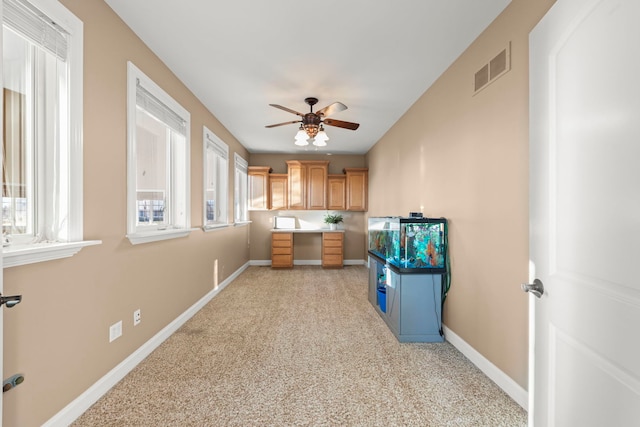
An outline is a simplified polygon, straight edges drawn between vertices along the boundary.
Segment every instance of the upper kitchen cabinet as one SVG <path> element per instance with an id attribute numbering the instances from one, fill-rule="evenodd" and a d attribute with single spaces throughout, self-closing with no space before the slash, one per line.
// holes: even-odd
<path id="1" fill-rule="evenodd" d="M 346 177 L 342 174 L 329 174 L 328 179 L 327 210 L 346 210 Z"/>
<path id="2" fill-rule="evenodd" d="M 314 210 L 327 209 L 327 191 L 328 161 L 304 161 L 292 160 L 286 162 L 288 167 L 288 183 L 289 209 Z"/>
<path id="3" fill-rule="evenodd" d="M 267 210 L 271 208 L 270 203 L 270 196 L 269 175 L 272 169 L 267 166 L 248 166 L 249 208 L 251 210 Z"/>
<path id="4" fill-rule="evenodd" d="M 368 168 L 345 168 L 344 171 L 346 175 L 346 209 L 352 211 L 367 211 L 368 181 Z"/>
<path id="5" fill-rule="evenodd" d="M 288 174 L 270 174 L 269 178 L 270 196 L 270 209 L 275 210 L 284 210 L 288 209 Z"/>

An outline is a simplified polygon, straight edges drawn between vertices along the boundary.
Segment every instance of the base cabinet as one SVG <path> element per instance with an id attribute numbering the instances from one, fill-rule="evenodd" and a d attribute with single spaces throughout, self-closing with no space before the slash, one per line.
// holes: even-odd
<path id="1" fill-rule="evenodd" d="M 368 297 L 370 302 L 396 337 L 401 342 L 444 342 L 444 337 L 442 331 L 442 284 L 443 274 L 400 274 L 381 261 L 369 256 L 369 280 Z"/>
<path id="2" fill-rule="evenodd" d="M 272 233 L 272 246 L 271 250 L 272 268 L 293 268 L 293 233 Z"/>
<path id="3" fill-rule="evenodd" d="M 341 232 L 324 232 L 322 235 L 322 268 L 343 268 L 343 242 L 344 234 Z"/>

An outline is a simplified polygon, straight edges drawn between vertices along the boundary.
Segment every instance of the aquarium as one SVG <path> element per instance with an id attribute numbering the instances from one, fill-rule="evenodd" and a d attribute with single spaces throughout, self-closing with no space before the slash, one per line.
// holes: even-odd
<path id="1" fill-rule="evenodd" d="M 368 249 L 370 253 L 396 267 L 402 272 L 441 273 L 446 273 L 446 253 L 447 239 L 446 218 L 385 217 L 370 217 L 368 221 Z"/>

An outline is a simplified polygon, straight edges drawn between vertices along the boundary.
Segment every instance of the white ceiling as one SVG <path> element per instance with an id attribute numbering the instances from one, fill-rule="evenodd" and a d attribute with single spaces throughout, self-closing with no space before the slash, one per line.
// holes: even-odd
<path id="1" fill-rule="evenodd" d="M 304 113 L 310 111 L 303 98 L 314 96 L 320 99 L 314 111 L 339 100 L 349 108 L 330 117 L 334 119 L 361 123 L 357 131 L 325 126 L 330 139 L 322 151 L 337 154 L 365 154 L 511 1 L 509 0 L 326 0 L 319 2 L 295 0 L 159 0 L 152 1 L 104 0 L 163 61 L 240 142 L 252 153 L 286 153 L 305 152 L 292 143 L 298 126 L 294 124 L 268 129 L 264 125 L 296 120 L 300 117 L 267 105 L 273 103 Z"/>

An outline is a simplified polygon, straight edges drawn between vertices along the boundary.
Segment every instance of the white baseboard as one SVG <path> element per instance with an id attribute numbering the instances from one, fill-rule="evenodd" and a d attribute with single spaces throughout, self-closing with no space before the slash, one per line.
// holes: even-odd
<path id="1" fill-rule="evenodd" d="M 321 260 L 294 260 L 294 265 L 321 265 Z M 343 260 L 343 265 L 361 265 L 366 266 L 368 265 L 366 260 L 360 260 L 357 259 L 353 260 Z M 271 266 L 271 260 L 251 260 L 248 265 L 255 266 Z"/>
<path id="2" fill-rule="evenodd" d="M 249 267 L 248 261 L 225 280 L 215 289 L 208 293 L 134 352 L 54 416 L 42 425 L 48 427 L 68 426 L 81 415 L 149 355 L 153 351 L 218 294 L 223 289 Z"/>
<path id="3" fill-rule="evenodd" d="M 493 381 L 518 404 L 524 409 L 528 411 L 528 392 L 502 371 L 455 333 L 445 326 L 443 326 L 446 340 L 454 346 L 486 375 Z"/>

